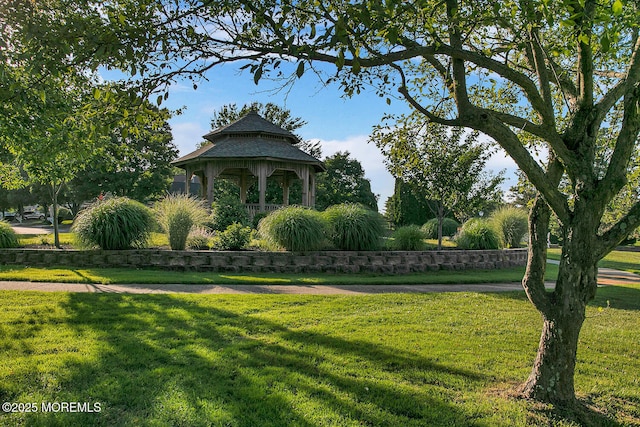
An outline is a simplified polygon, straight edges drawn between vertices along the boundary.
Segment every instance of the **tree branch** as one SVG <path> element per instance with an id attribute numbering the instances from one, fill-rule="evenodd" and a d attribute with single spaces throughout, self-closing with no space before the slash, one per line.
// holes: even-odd
<path id="1" fill-rule="evenodd" d="M 640 226 L 640 200 L 629 210 L 629 212 L 608 230 L 602 234 L 596 247 L 596 259 L 601 259 L 605 256 L 623 241 L 634 230 Z"/>
<path id="2" fill-rule="evenodd" d="M 582 10 L 577 10 L 576 29 L 579 35 L 585 35 L 588 39 L 587 43 L 578 38 L 578 71 L 577 75 L 578 81 L 578 102 L 579 108 L 590 108 L 594 102 L 594 84 L 593 75 L 594 71 L 593 56 L 593 52 L 590 41 L 593 35 L 591 27 L 586 25 L 593 24 L 596 5 L 595 0 L 586 0 Z"/>
<path id="3" fill-rule="evenodd" d="M 566 196 L 559 191 L 556 184 L 549 180 L 549 177 L 511 129 L 496 117 L 493 111 L 476 109 L 474 113 L 468 114 L 461 118 L 463 126 L 469 127 L 480 131 L 492 137 L 510 156 L 544 198 L 546 202 L 556 214 L 562 222 L 568 221 L 570 212 Z M 557 161 L 564 163 L 556 151 Z"/>
<path id="4" fill-rule="evenodd" d="M 467 89 L 465 64 L 464 59 L 456 57 L 452 57 L 453 74 L 452 79 L 453 87 L 450 89 L 454 96 L 458 109 L 459 116 L 466 114 L 465 110 L 471 105 Z M 460 24 L 458 14 L 458 7 L 457 0 L 447 0 L 446 3 L 449 22 L 448 26 L 451 43 L 453 49 L 459 51 L 463 50 L 462 39 L 459 28 Z"/>
<path id="5" fill-rule="evenodd" d="M 539 311 L 545 315 L 549 313 L 552 304 L 551 299 L 546 290 L 545 283 L 545 278 L 547 259 L 547 238 L 550 215 L 550 211 L 548 206 L 539 195 L 535 200 L 529 216 L 529 231 L 530 239 L 528 247 L 528 258 L 526 270 L 522 285 L 528 298 L 531 302 Z"/>

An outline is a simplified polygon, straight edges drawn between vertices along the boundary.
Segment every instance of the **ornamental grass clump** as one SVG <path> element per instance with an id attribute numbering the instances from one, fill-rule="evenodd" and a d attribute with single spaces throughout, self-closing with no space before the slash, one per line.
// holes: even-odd
<path id="1" fill-rule="evenodd" d="M 273 248 L 283 248 L 289 251 L 308 251 L 319 250 L 325 246 L 327 225 L 322 215 L 318 212 L 309 208 L 298 206 L 289 206 L 276 210 L 260 221 L 258 230 L 260 234 L 269 246 Z"/>
<path id="2" fill-rule="evenodd" d="M 157 220 L 164 232 L 168 233 L 169 244 L 172 250 L 185 250 L 187 239 L 193 227 L 203 224 L 207 219 L 208 214 L 203 202 L 188 195 L 184 194 L 169 194 L 155 205 L 154 209 Z"/>
<path id="3" fill-rule="evenodd" d="M 528 231 L 528 215 L 524 210 L 513 207 L 504 207 L 492 213 L 490 220 L 491 223 L 500 236 L 502 245 L 507 248 L 514 248 L 519 247 Z"/>
<path id="4" fill-rule="evenodd" d="M 359 204 L 351 203 L 333 205 L 326 209 L 323 214 L 329 225 L 329 238 L 333 244 L 337 249 L 354 251 L 363 250 L 363 251 L 380 249 L 382 237 L 385 231 L 385 223 L 383 218 L 380 214 L 369 209 Z"/>
<path id="5" fill-rule="evenodd" d="M 475 218 L 468 221 L 463 225 L 459 234 L 456 238 L 456 242 L 459 248 L 464 249 L 478 250 L 493 249 L 500 249 L 500 238 L 498 234 L 487 220 Z"/>
<path id="6" fill-rule="evenodd" d="M 18 238 L 17 235 L 11 226 L 7 223 L 3 221 L 0 221 L 0 248 L 14 248 L 19 246 Z"/>
<path id="7" fill-rule="evenodd" d="M 187 238 L 186 247 L 191 250 L 209 250 L 211 247 L 211 242 L 213 238 L 213 234 L 205 227 L 201 227 L 197 226 L 192 228 Z"/>
<path id="8" fill-rule="evenodd" d="M 74 223 L 72 230 L 81 246 L 90 248 L 95 247 L 106 250 L 119 250 L 144 247 L 147 242 L 154 225 L 154 220 L 150 209 L 138 202 L 124 197 L 117 197 L 95 203 L 79 213 Z"/>
<path id="9" fill-rule="evenodd" d="M 425 249 L 425 234 L 420 227 L 413 225 L 399 227 L 392 235 L 392 239 L 391 248 L 395 250 L 408 251 L 417 251 Z"/>

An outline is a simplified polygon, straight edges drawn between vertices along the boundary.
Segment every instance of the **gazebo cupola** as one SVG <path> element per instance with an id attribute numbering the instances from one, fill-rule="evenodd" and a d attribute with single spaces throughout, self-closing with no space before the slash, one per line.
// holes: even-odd
<path id="1" fill-rule="evenodd" d="M 252 180 L 257 179 L 259 194 L 259 204 L 247 206 L 252 217 L 256 212 L 263 212 L 276 208 L 265 204 L 265 193 L 268 179 L 277 179 L 283 190 L 283 205 L 289 205 L 289 187 L 293 179 L 300 179 L 302 183 L 302 204 L 306 206 L 315 206 L 315 174 L 326 170 L 322 162 L 294 146 L 300 141 L 295 135 L 263 118 L 256 111 L 251 111 L 240 119 L 228 125 L 212 131 L 203 137 L 211 143 L 174 161 L 174 165 L 185 170 L 187 181 L 185 191 L 189 194 L 189 184 L 193 175 L 199 176 L 203 196 L 210 205 L 213 201 L 214 181 L 219 178 L 235 180 L 240 188 L 240 200 L 246 204 L 247 190 Z"/>

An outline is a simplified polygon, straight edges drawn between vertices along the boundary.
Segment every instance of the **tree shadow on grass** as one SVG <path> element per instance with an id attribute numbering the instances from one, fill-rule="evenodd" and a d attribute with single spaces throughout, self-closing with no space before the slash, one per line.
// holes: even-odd
<path id="1" fill-rule="evenodd" d="M 481 374 L 453 368 L 397 349 L 286 326 L 282 323 L 260 318 L 258 313 L 245 313 L 225 307 L 223 302 L 203 302 L 196 298 L 176 298 L 169 295 L 99 295 L 73 293 L 63 307 L 68 314 L 67 324 L 80 336 L 94 335 L 94 347 L 84 357 L 70 358 L 65 362 L 64 377 L 56 396 L 43 396 L 44 400 L 101 402 L 100 414 L 58 413 L 26 415 L 26 424 L 57 425 L 178 425 L 281 426 L 350 425 L 453 425 L 484 426 L 450 402 L 455 398 L 455 388 L 471 387 L 486 380 Z"/>
<path id="2" fill-rule="evenodd" d="M 546 423 L 551 423 L 554 425 L 564 423 L 570 423 L 584 427 L 622 427 L 625 425 L 612 419 L 602 412 L 589 401 L 581 399 L 573 406 L 569 407 L 557 406 L 546 404 L 533 404 L 534 411 L 530 413 L 529 422 L 533 425 L 538 425 L 541 418 Z"/>

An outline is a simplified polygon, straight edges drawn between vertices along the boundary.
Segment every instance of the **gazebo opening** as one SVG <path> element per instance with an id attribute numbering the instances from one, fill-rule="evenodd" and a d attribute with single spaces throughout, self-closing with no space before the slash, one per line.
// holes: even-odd
<path id="1" fill-rule="evenodd" d="M 326 170 L 321 161 L 297 148 L 298 138 L 290 132 L 264 119 L 257 112 L 252 111 L 235 122 L 215 130 L 204 136 L 210 143 L 172 163 L 185 170 L 187 186 L 185 190 L 188 194 L 192 176 L 197 176 L 200 180 L 201 196 L 206 199 L 209 205 L 215 200 L 215 182 L 219 179 L 230 180 L 238 185 L 240 201 L 245 204 L 251 218 L 258 212 L 272 211 L 283 205 L 296 204 L 313 207 L 315 203 L 315 174 Z"/>

